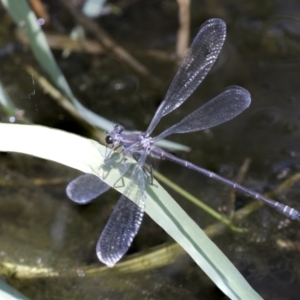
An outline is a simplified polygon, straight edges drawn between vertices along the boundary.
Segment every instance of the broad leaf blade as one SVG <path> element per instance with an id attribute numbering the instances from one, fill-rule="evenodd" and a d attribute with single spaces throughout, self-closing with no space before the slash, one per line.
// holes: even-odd
<path id="1" fill-rule="evenodd" d="M 158 224 L 175 240 L 187 251 L 194 260 L 224 293 L 231 299 L 262 299 L 251 287 L 244 278 L 227 258 L 184 211 L 180 207 L 162 187 L 155 181 L 153 185 L 148 186 L 146 193 L 146 211 L 151 218 Z M 86 173 L 96 173 L 102 163 L 104 158 L 100 151 L 104 154 L 105 148 L 94 141 L 72 134 L 62 131 L 41 126 L 34 126 L 11 124 L 0 124 L 0 134 L 1 138 L 0 151 L 15 152 L 23 153 L 58 162 Z M 103 181 L 112 186 L 119 177 L 119 169 L 112 170 L 107 174 L 99 174 Z M 124 185 L 115 189 L 122 193 L 129 179 L 124 177 Z"/>

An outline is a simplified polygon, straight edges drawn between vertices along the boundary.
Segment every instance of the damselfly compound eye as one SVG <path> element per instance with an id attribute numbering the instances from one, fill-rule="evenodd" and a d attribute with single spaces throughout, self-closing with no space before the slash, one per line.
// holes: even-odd
<path id="1" fill-rule="evenodd" d="M 111 136 L 109 135 L 107 135 L 105 139 L 107 145 L 109 145 L 113 144 L 113 140 Z"/>

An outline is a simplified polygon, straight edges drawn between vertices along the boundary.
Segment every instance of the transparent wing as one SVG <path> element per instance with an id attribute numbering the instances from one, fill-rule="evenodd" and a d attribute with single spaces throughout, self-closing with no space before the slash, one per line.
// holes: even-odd
<path id="1" fill-rule="evenodd" d="M 97 243 L 96 252 L 99 259 L 101 261 L 109 267 L 113 267 L 127 251 L 131 244 L 133 239 L 137 233 L 141 224 L 144 213 L 145 199 L 144 193 L 146 182 L 145 175 L 138 164 L 134 169 L 129 185 L 126 188 L 124 193 L 120 198 L 111 215 Z M 139 164 L 143 163 L 144 163 L 144 158 L 139 160 Z M 131 196 L 134 202 L 127 198 L 127 196 Z"/>
<path id="2" fill-rule="evenodd" d="M 105 264 L 109 267 L 113 267 L 123 256 L 128 250 L 131 244 L 133 239 L 137 233 L 142 221 L 142 219 L 145 211 L 126 197 L 122 195 L 119 200 L 104 229 L 97 244 L 96 248 L 96 252 L 99 260 Z"/>
<path id="3" fill-rule="evenodd" d="M 101 180 L 98 176 L 91 174 L 85 174 L 76 178 L 67 185 L 66 192 L 69 198 L 74 202 L 81 205 L 86 204 L 90 202 L 94 199 L 110 189 L 110 186 Z M 118 169 L 120 173 L 120 178 L 127 172 L 131 165 L 126 163 L 124 158 L 127 152 L 133 148 L 134 148 L 134 144 L 131 147 L 119 154 L 114 153 L 110 158 L 108 158 L 100 168 L 105 172 L 109 172 L 113 168 Z"/>
<path id="4" fill-rule="evenodd" d="M 90 202 L 95 198 L 99 196 L 108 190 L 111 187 L 101 180 L 96 175 L 90 174 L 85 174 L 78 177 L 69 183 L 66 189 L 66 193 L 71 200 L 79 204 L 86 204 Z"/>
<path id="5" fill-rule="evenodd" d="M 226 25 L 221 19 L 210 19 L 203 24 L 186 55 L 163 101 L 156 112 L 146 132 L 147 137 L 153 130 L 161 118 L 177 108 L 190 96 L 206 76 L 216 60 L 224 43 L 226 35 Z"/>
<path id="6" fill-rule="evenodd" d="M 156 137 L 153 141 L 157 141 L 164 138 L 169 135 L 176 133 L 184 133 L 202 130 L 207 129 L 225 122 L 233 118 L 239 114 L 249 106 L 251 102 L 251 97 L 249 92 L 245 89 L 241 87 L 237 86 L 231 86 L 222 93 L 197 109 L 183 119 L 178 123 L 169 128 Z"/>

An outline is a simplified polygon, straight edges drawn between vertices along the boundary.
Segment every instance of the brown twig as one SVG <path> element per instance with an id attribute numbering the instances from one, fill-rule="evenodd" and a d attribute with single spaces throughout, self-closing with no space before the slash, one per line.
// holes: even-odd
<path id="1" fill-rule="evenodd" d="M 34 78 L 45 91 L 61 106 L 69 113 L 74 117 L 80 121 L 90 132 L 92 136 L 103 144 L 105 144 L 105 140 L 104 139 L 105 137 L 100 130 L 89 125 L 86 121 L 82 119 L 82 117 L 74 106 L 69 100 L 67 97 L 66 97 L 48 81 L 45 77 L 40 74 L 32 67 L 28 65 L 25 65 L 24 68 L 26 72 L 30 75 L 34 77 Z"/>
<path id="2" fill-rule="evenodd" d="M 89 54 L 101 54 L 104 52 L 103 47 L 100 46 L 98 42 L 91 40 L 86 40 L 80 41 L 72 39 L 69 36 L 56 34 L 52 34 L 45 32 L 44 32 L 48 43 L 50 48 L 53 49 L 60 50 L 64 50 L 66 49 L 73 52 L 85 52 Z M 19 41 L 27 46 L 29 43 L 28 39 L 25 35 L 21 30 L 17 30 L 16 35 Z"/>
<path id="3" fill-rule="evenodd" d="M 93 34 L 98 41 L 108 50 L 114 53 L 119 59 L 127 64 L 137 72 L 144 76 L 152 76 L 149 70 L 133 57 L 123 48 L 119 45 L 110 37 L 108 33 L 92 20 L 88 18 L 78 11 L 76 9 L 68 0 L 59 0 L 68 10 L 75 20 L 79 23 L 88 31 Z"/>
<path id="4" fill-rule="evenodd" d="M 179 29 L 177 34 L 177 38 L 176 53 L 178 60 L 181 61 L 185 55 L 188 48 L 189 43 L 190 29 L 190 0 L 177 0 L 177 1 L 179 8 Z"/>
<path id="5" fill-rule="evenodd" d="M 242 183 L 244 180 L 249 168 L 251 160 L 250 158 L 246 158 L 240 168 L 235 180 L 238 183 Z M 229 213 L 229 218 L 232 218 L 234 214 L 234 209 L 236 198 L 236 191 L 237 190 L 233 189 L 230 191 L 229 200 L 230 198 L 228 207 Z"/>

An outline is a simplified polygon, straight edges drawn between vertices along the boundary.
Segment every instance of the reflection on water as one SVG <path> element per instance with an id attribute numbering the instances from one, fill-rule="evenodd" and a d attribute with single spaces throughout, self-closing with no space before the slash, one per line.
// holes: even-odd
<path id="1" fill-rule="evenodd" d="M 249 34 L 244 45 L 250 47 L 255 47 L 257 51 L 252 55 L 260 55 L 261 59 L 278 63 L 300 63 L 300 20 L 297 16 L 287 15 L 278 15 L 270 15 L 265 17 L 265 19 L 253 19 L 241 21 L 240 28 L 242 28 Z"/>

